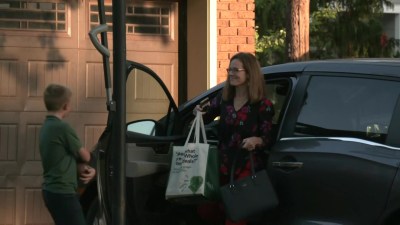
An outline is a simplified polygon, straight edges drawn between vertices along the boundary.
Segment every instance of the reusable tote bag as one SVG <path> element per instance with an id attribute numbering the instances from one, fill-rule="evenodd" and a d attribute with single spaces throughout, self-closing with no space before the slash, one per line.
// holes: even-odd
<path id="1" fill-rule="evenodd" d="M 251 175 L 234 181 L 234 168 L 237 156 L 236 156 L 231 168 L 230 181 L 228 184 L 221 187 L 221 195 L 226 213 L 229 218 L 234 221 L 245 219 L 250 216 L 275 207 L 278 205 L 278 199 L 271 183 L 265 169 L 255 172 L 252 153 L 249 153 L 251 168 Z"/>
<path id="2" fill-rule="evenodd" d="M 173 146 L 171 166 L 168 183 L 166 191 L 166 199 L 175 199 L 183 198 L 186 200 L 193 200 L 193 202 L 200 200 L 210 200 L 218 198 L 219 194 L 219 179 L 218 154 L 216 146 L 210 146 L 207 142 L 204 125 L 201 112 L 197 112 L 195 119 L 192 125 L 185 143 L 184 146 Z M 203 142 L 200 142 L 200 130 Z M 193 132 L 193 127 L 195 131 L 192 139 Z M 192 142 L 188 141 L 195 138 Z"/>

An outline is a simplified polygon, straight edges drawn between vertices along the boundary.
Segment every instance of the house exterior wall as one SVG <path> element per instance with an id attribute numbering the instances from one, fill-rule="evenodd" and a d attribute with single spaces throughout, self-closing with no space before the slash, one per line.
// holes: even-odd
<path id="1" fill-rule="evenodd" d="M 187 53 L 187 81 L 188 89 L 187 98 L 191 99 L 211 87 L 226 80 L 226 69 L 229 65 L 230 58 L 236 53 L 241 51 L 255 53 L 255 0 L 217 0 L 216 4 L 213 0 L 187 0 Z M 216 13 L 215 19 L 212 13 Z M 216 32 L 216 38 L 212 37 Z M 218 55 L 215 58 L 214 54 Z"/>
<path id="2" fill-rule="evenodd" d="M 393 8 L 385 7 L 384 6 L 385 19 L 387 19 L 383 21 L 384 29 L 390 38 L 391 37 L 392 37 L 396 39 L 400 39 L 400 0 L 392 0 L 393 6 Z"/>
<path id="3" fill-rule="evenodd" d="M 66 31 L 58 32 L 29 31 L 1 28 L 0 33 L 0 109 L 0 200 L 0 224 L 16 225 L 29 224 L 53 224 L 42 201 L 41 194 L 42 172 L 37 137 L 46 112 L 43 105 L 42 94 L 45 87 L 50 83 L 61 83 L 70 87 L 74 94 L 73 105 L 74 110 L 67 120 L 76 130 L 84 145 L 90 149 L 95 144 L 104 128 L 107 117 L 102 66 L 102 58 L 92 45 L 87 35 L 90 25 L 91 4 L 96 4 L 96 0 L 80 1 L 48 0 L 45 1 L 67 4 L 66 17 Z M 225 80 L 230 57 L 239 51 L 255 52 L 254 0 L 217 0 L 186 0 L 192 13 L 188 13 L 188 23 L 190 35 L 188 39 L 188 72 L 187 77 L 191 76 L 188 89 L 195 89 L 193 96 L 209 88 L 210 76 L 217 76 L 217 84 Z M 171 17 L 170 23 L 175 25 L 169 37 L 155 37 L 143 35 L 127 35 L 127 58 L 144 64 L 156 71 L 161 77 L 177 101 L 178 23 L 177 15 Z M 128 4 L 136 3 L 166 5 L 171 2 L 171 12 L 177 12 L 181 0 L 140 1 L 128 0 Z M 210 43 L 210 27 L 216 28 L 217 37 L 216 58 L 217 63 L 211 64 L 209 48 L 216 45 Z M 217 16 L 210 21 L 210 10 L 216 10 Z M 109 47 L 112 51 L 112 35 L 109 33 Z M 106 4 L 111 4 L 112 0 L 105 0 Z M 217 6 L 210 9 L 210 3 Z"/>
<path id="4" fill-rule="evenodd" d="M 187 64 L 187 98 L 190 99 L 205 91 L 208 87 L 208 82 L 209 70 L 207 64 L 209 60 L 207 42 L 209 38 L 208 31 L 208 24 L 210 23 L 207 16 L 208 12 L 208 2 L 213 0 L 188 0 L 187 3 Z"/>
<path id="5" fill-rule="evenodd" d="M 226 69 L 229 65 L 230 58 L 237 52 L 248 52 L 255 53 L 255 0 L 218 0 L 217 9 L 218 17 L 217 21 L 218 37 L 218 41 L 217 46 L 218 50 L 217 65 L 218 65 L 217 72 L 217 83 L 220 83 L 226 80 Z"/>

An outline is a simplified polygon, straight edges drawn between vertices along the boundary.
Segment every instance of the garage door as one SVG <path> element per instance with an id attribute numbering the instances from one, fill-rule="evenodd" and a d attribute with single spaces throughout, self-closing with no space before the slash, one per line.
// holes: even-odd
<path id="1" fill-rule="evenodd" d="M 33 224 L 49 224 L 53 223 L 42 201 L 41 192 L 42 174 L 38 144 L 38 134 L 46 114 L 42 99 L 43 90 L 49 83 L 59 83 L 70 87 L 74 94 L 72 103 L 74 112 L 66 119 L 77 131 L 85 146 L 89 148 L 95 144 L 105 125 L 107 116 L 101 57 L 93 47 L 87 35 L 91 27 L 98 23 L 96 1 L 33 0 L 29 1 L 3 0 L 0 3 L 0 224 L 12 225 Z M 127 1 L 127 58 L 144 64 L 158 72 L 176 99 L 177 95 L 177 10 L 178 4 L 172 1 Z M 111 1 L 106 1 L 107 9 L 111 13 Z M 110 48 L 112 49 L 112 33 L 109 37 Z M 142 100 L 152 96 L 140 96 Z M 107 15 L 109 21 L 112 15 Z"/>

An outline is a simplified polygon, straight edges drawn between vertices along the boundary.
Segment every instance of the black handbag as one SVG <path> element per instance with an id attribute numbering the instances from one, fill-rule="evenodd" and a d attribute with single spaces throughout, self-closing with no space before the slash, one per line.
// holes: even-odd
<path id="1" fill-rule="evenodd" d="M 231 168 L 230 181 L 228 184 L 221 187 L 221 195 L 227 216 L 233 221 L 237 221 L 248 218 L 250 216 L 273 208 L 277 206 L 279 201 L 265 169 L 255 172 L 252 154 L 250 153 L 249 157 L 250 159 L 252 175 L 234 181 L 234 176 L 236 156 Z"/>

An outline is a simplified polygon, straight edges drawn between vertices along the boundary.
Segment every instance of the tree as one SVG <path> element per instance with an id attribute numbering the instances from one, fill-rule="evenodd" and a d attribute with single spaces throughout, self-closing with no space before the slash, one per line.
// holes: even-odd
<path id="1" fill-rule="evenodd" d="M 312 14 L 311 20 L 312 20 L 310 32 L 311 44 L 316 50 L 312 53 L 314 58 L 328 58 L 369 57 L 393 57 L 393 52 L 398 41 L 387 37 L 383 30 L 382 24 L 383 6 L 393 6 L 390 2 L 383 0 L 368 0 L 367 2 L 363 1 L 331 1 L 319 7 L 317 11 Z"/>
<path id="2" fill-rule="evenodd" d="M 285 62 L 287 57 L 286 50 L 285 52 L 286 25 L 287 1 L 281 0 L 255 0 L 255 6 L 256 4 L 255 11 L 256 15 L 255 20 L 257 32 L 256 33 L 256 55 L 258 59 L 262 65 L 270 65 Z"/>
<path id="3" fill-rule="evenodd" d="M 287 25 L 286 27 L 287 31 L 286 40 L 287 46 L 286 44 L 287 51 L 288 61 L 301 61 L 309 59 L 309 18 L 310 0 L 288 0 L 289 2 L 288 11 L 287 15 L 289 15 Z"/>
<path id="4" fill-rule="evenodd" d="M 381 18 L 383 10 L 383 6 L 392 6 L 391 2 L 387 0 L 307 0 L 309 3 L 309 45 L 311 50 L 307 50 L 311 59 L 347 57 L 393 57 L 395 48 L 399 41 L 389 37 L 383 32 Z M 294 23 L 288 23 L 288 12 L 297 6 L 299 10 L 308 6 L 301 3 L 305 0 L 290 0 L 285 1 L 279 0 L 256 0 L 256 17 L 257 37 L 256 54 L 260 61 L 264 65 L 281 63 L 287 61 L 291 58 L 288 53 L 297 52 L 293 50 L 289 51 L 284 49 L 295 45 L 286 39 L 292 36 L 288 34 L 293 31 L 287 28 L 286 24 L 290 24 L 295 30 L 297 24 L 296 19 L 290 20 Z M 298 40 L 298 38 L 292 38 L 292 40 Z M 307 30 L 303 34 L 307 35 Z M 296 31 L 293 34 L 297 33 L 302 34 Z M 290 5 L 293 1 L 294 5 Z"/>

